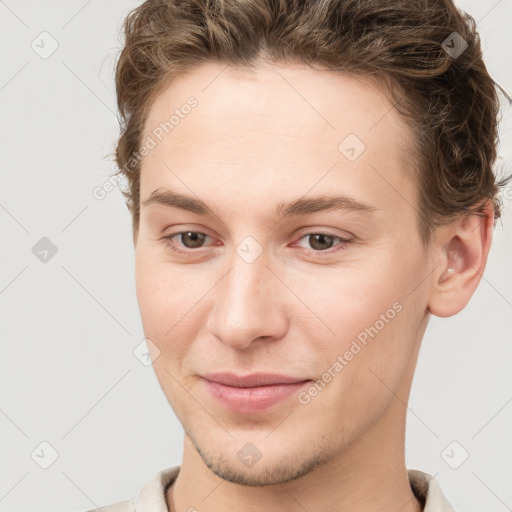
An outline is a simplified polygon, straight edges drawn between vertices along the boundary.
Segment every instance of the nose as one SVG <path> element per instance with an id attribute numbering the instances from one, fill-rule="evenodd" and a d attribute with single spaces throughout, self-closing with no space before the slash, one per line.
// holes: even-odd
<path id="1" fill-rule="evenodd" d="M 233 348 L 241 350 L 250 347 L 257 339 L 265 338 L 269 341 L 283 337 L 288 327 L 286 308 L 283 303 L 286 299 L 284 286 L 267 266 L 267 262 L 263 255 L 251 263 L 246 262 L 235 253 L 226 274 L 215 287 L 214 306 L 210 311 L 207 321 L 207 328 L 209 333 L 214 335 L 224 343 Z"/>

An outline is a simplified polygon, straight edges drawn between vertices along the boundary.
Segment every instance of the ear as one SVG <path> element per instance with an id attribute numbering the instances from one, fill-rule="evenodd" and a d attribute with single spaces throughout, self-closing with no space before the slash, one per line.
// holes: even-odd
<path id="1" fill-rule="evenodd" d="M 438 228 L 431 250 L 436 267 L 434 272 L 428 308 L 431 313 L 440 317 L 447 317 L 457 314 L 466 306 L 477 287 L 483 274 L 491 244 L 494 221 L 494 206 L 492 201 L 488 201 L 482 211 L 485 216 L 467 215 L 458 219 L 449 225 Z"/>

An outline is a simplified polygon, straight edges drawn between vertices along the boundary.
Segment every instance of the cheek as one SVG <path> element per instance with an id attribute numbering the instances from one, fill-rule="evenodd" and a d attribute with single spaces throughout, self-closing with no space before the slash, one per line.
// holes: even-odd
<path id="1" fill-rule="evenodd" d="M 173 266 L 152 255 L 150 251 L 144 252 L 142 248 L 137 248 L 135 263 L 136 291 L 145 336 L 153 341 L 158 347 L 162 353 L 168 352 L 171 346 L 175 355 L 179 354 L 193 334 L 189 329 L 195 329 L 194 325 L 199 326 L 197 320 L 199 298 L 205 294 L 207 290 L 202 290 L 201 280 L 190 271 L 173 270 Z"/>
<path id="2" fill-rule="evenodd" d="M 326 348 L 336 343 L 341 350 L 346 343 L 379 320 L 379 315 L 384 314 L 391 309 L 388 316 L 394 316 L 393 304 L 400 300 L 400 285 L 395 280 L 391 279 L 385 265 L 381 261 L 374 265 L 367 263 L 334 269 L 329 269 L 329 273 L 322 278 L 312 279 L 306 276 L 295 276 L 294 282 L 302 283 L 301 287 L 304 292 L 297 291 L 297 295 L 302 295 L 306 304 L 317 314 L 318 319 L 314 324 L 315 328 L 322 324 L 322 330 L 326 335 L 319 340 L 322 346 Z"/>
<path id="3" fill-rule="evenodd" d="M 369 372 L 369 367 L 378 374 L 393 380 L 405 371 L 410 354 L 416 342 L 416 335 L 425 312 L 426 302 L 421 286 L 423 265 L 419 252 L 416 256 L 409 251 L 406 258 L 400 259 L 400 249 L 392 250 L 388 247 L 364 262 L 341 268 L 337 271 L 330 270 L 323 280 L 316 280 L 314 284 L 301 277 L 303 287 L 309 286 L 308 302 L 323 323 L 316 319 L 308 328 L 307 321 L 303 327 L 308 330 L 308 338 L 314 341 L 313 351 L 320 371 L 331 367 L 342 355 L 348 366 L 359 369 L 355 375 L 351 369 L 351 379 L 374 381 L 376 377 Z"/>

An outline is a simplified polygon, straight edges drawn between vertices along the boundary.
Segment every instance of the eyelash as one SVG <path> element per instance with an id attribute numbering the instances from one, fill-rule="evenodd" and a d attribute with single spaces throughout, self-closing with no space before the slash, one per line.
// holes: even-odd
<path id="1" fill-rule="evenodd" d="M 335 239 L 339 241 L 338 248 L 333 250 L 318 251 L 307 249 L 302 250 L 308 255 L 331 255 L 348 248 L 346 247 L 353 243 L 353 240 L 329 233 L 320 231 L 320 232 L 313 231 L 304 234 L 297 240 L 301 240 L 306 237 L 313 235 L 323 235 Z M 180 254 L 192 254 L 202 248 L 182 250 L 177 248 L 172 242 L 173 238 L 186 233 L 192 233 L 207 236 L 205 237 L 211 238 L 207 233 L 188 230 L 190 231 L 182 231 L 174 233 L 164 237 L 163 238 L 165 245 L 173 251 Z"/>

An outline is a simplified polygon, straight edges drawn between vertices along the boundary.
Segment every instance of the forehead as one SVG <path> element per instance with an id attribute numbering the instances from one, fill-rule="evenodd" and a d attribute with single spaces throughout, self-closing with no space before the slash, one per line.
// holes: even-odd
<path id="1" fill-rule="evenodd" d="M 176 176 L 186 177 L 186 182 L 197 194 L 213 188 L 219 191 L 224 187 L 226 197 L 235 202 L 230 185 L 247 194 L 259 195 L 272 189 L 273 194 L 304 194 L 317 182 L 315 192 L 325 193 L 335 187 L 347 193 L 365 189 L 371 195 L 372 186 L 377 199 L 396 204 L 397 186 L 408 203 L 414 200 L 414 192 L 406 175 L 406 168 L 411 159 L 409 139 L 411 132 L 392 105 L 380 83 L 338 72 L 314 70 L 304 65 L 290 65 L 264 64 L 250 71 L 219 64 L 209 63 L 175 79 L 160 95 L 153 104 L 145 125 L 143 140 L 154 139 L 156 145 L 142 161 L 141 198 L 163 184 L 184 186 Z M 388 195 L 383 194 L 382 186 L 386 181 Z M 195 107 L 189 108 L 190 98 L 194 99 Z"/>
<path id="2" fill-rule="evenodd" d="M 387 117 L 386 129 L 398 125 L 398 134 L 406 128 L 385 92 L 384 82 L 341 72 L 312 69 L 302 64 L 292 64 L 260 63 L 256 68 L 238 68 L 218 63 L 207 63 L 174 78 L 168 87 L 154 101 L 145 125 L 145 133 L 149 134 L 160 122 L 167 120 L 175 110 L 179 111 L 191 96 L 197 98 L 198 106 L 190 115 L 194 118 L 201 117 L 203 123 L 215 121 L 217 127 L 210 135 L 230 131 L 235 127 L 241 127 L 245 130 L 263 125 L 265 121 L 272 124 L 276 131 L 288 131 L 295 135 L 303 134 L 326 143 L 326 137 L 334 142 L 345 132 L 350 131 L 364 137 Z M 177 142 L 180 134 L 187 136 L 186 123 L 179 123 L 172 127 Z M 305 123 L 309 123 L 315 130 L 307 130 Z M 299 125 L 295 123 L 299 119 L 304 123 Z"/>

